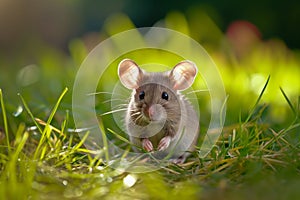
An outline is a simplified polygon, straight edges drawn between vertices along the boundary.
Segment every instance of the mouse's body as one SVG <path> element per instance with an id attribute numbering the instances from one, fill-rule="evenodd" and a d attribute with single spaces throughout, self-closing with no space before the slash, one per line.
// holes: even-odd
<path id="1" fill-rule="evenodd" d="M 170 158 L 176 163 L 183 163 L 189 153 L 186 151 L 193 151 L 197 141 L 199 128 L 199 119 L 195 111 L 189 101 L 178 91 L 186 89 L 191 86 L 197 73 L 197 69 L 194 64 L 188 61 L 184 61 L 178 64 L 170 71 L 150 73 L 139 68 L 137 64 L 131 60 L 125 59 L 119 65 L 119 77 L 124 86 L 133 90 L 130 102 L 127 111 L 125 121 L 130 140 L 134 145 L 143 148 L 145 151 L 152 152 L 156 158 L 161 159 L 170 154 Z"/>

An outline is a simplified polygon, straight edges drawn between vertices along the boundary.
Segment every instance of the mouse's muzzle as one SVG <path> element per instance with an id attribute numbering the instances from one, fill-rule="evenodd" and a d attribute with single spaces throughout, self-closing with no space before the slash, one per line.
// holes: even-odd
<path id="1" fill-rule="evenodd" d="M 162 105 L 158 104 L 154 104 L 154 105 L 147 106 L 147 104 L 144 108 L 143 106 L 143 112 L 144 116 L 150 120 L 151 121 L 162 121 L 160 120 L 166 119 L 167 115 L 165 110 Z"/>

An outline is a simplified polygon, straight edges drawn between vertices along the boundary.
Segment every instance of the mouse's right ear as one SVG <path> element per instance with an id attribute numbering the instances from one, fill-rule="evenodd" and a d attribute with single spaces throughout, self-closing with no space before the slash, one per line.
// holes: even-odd
<path id="1" fill-rule="evenodd" d="M 173 88 L 177 90 L 184 90 L 188 88 L 192 85 L 197 74 L 197 68 L 195 64 L 192 62 L 187 60 L 179 63 L 172 69 L 170 74 L 170 78 L 173 82 Z"/>
<path id="2" fill-rule="evenodd" d="M 120 79 L 120 80 L 124 86 L 130 89 L 137 89 L 139 86 L 139 82 L 142 77 L 143 73 L 142 71 L 135 62 L 129 59 L 125 59 L 121 61 L 118 66 L 118 75 Z"/>

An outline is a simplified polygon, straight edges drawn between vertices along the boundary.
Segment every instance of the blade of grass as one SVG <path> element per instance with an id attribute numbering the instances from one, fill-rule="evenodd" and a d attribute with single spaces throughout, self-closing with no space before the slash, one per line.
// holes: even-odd
<path id="1" fill-rule="evenodd" d="M 67 109 L 66 114 L 66 116 L 61 126 L 61 132 L 65 139 L 65 134 L 64 133 L 66 129 L 67 125 L 69 121 L 69 112 Z"/>
<path id="2" fill-rule="evenodd" d="M 89 152 L 86 152 L 89 160 L 89 164 L 88 167 L 91 168 L 95 166 L 99 166 L 100 163 L 102 163 L 101 155 L 99 152 L 96 156 L 92 157 L 90 153 L 89 155 Z"/>
<path id="3" fill-rule="evenodd" d="M 88 130 L 86 133 L 80 141 L 80 142 L 75 145 L 72 149 L 72 151 L 75 151 L 79 149 L 84 143 L 88 137 L 90 133 Z"/>
<path id="4" fill-rule="evenodd" d="M 20 93 L 18 93 L 18 97 L 19 96 L 24 107 L 26 111 L 29 115 L 31 119 L 35 125 L 38 129 L 41 134 L 43 132 L 37 121 L 36 122 L 35 118 L 32 113 L 31 110 L 30 110 L 28 105 Z"/>
<path id="5" fill-rule="evenodd" d="M 297 116 L 297 114 L 295 113 L 297 113 L 294 107 L 286 94 L 282 88 L 281 86 L 280 89 L 280 90 L 288 104 L 295 116 Z"/>
<path id="6" fill-rule="evenodd" d="M 128 140 L 117 133 L 111 129 L 109 128 L 106 129 L 119 139 L 124 142 L 133 146 L 139 147 L 135 145 Z"/>
<path id="7" fill-rule="evenodd" d="M 47 131 L 50 131 L 47 129 L 51 129 L 51 128 L 50 124 L 58 108 L 58 106 L 59 106 L 62 99 L 68 90 L 68 88 L 65 88 L 62 93 L 59 97 L 54 107 L 51 112 L 44 129 L 42 133 L 42 136 L 40 140 L 36 150 L 33 158 L 35 159 L 33 160 L 36 160 L 39 153 L 40 155 L 40 149 L 42 145 L 43 145 L 47 135 Z"/>
<path id="8" fill-rule="evenodd" d="M 53 131 L 58 133 L 63 136 L 64 136 L 64 133 L 60 130 L 57 128 L 53 126 L 49 125 L 52 131 L 53 129 Z M 40 125 L 47 126 L 47 123 L 42 120 L 38 118 L 35 118 L 35 119 Z"/>
<path id="9" fill-rule="evenodd" d="M 68 90 L 68 88 L 65 88 L 62 93 L 59 97 L 58 100 L 55 105 L 51 113 L 50 114 L 50 115 L 47 121 L 47 125 L 49 126 L 58 108 L 58 106 L 59 106 L 62 99 Z"/>
<path id="10" fill-rule="evenodd" d="M 3 98 L 2 89 L 0 89 L 0 100 L 2 112 L 3 117 L 4 129 L 5 132 L 7 145 L 8 150 L 9 154 L 11 150 L 9 137 L 8 128 L 7 118 L 5 106 Z"/>
<path id="11" fill-rule="evenodd" d="M 266 89 L 268 84 L 269 84 L 270 76 L 271 75 L 269 75 L 265 84 L 257 100 L 256 101 L 256 102 L 250 112 L 246 120 L 245 121 L 246 124 L 251 118 L 254 113 L 254 112 L 262 97 Z"/>
<path id="12" fill-rule="evenodd" d="M 101 117 L 98 124 L 98 125 L 100 129 L 102 135 L 103 145 L 104 150 L 105 154 L 106 162 L 109 162 L 109 151 L 107 137 L 106 137 L 104 125 L 101 119 Z"/>

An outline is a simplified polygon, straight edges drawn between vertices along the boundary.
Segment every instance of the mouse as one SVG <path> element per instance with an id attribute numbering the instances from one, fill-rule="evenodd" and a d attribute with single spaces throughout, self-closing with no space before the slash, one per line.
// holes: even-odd
<path id="1" fill-rule="evenodd" d="M 133 146 L 133 151 L 142 151 L 151 153 L 157 159 L 167 159 L 177 164 L 184 163 L 186 159 L 195 148 L 198 139 L 199 131 L 199 117 L 190 102 L 181 92 L 189 88 L 193 83 L 197 74 L 198 70 L 196 66 L 193 62 L 186 60 L 180 62 L 174 66 L 171 70 L 159 72 L 149 72 L 139 67 L 137 63 L 130 59 L 123 59 L 118 66 L 118 76 L 123 86 L 132 91 L 125 115 L 125 123 L 126 131 Z"/>

